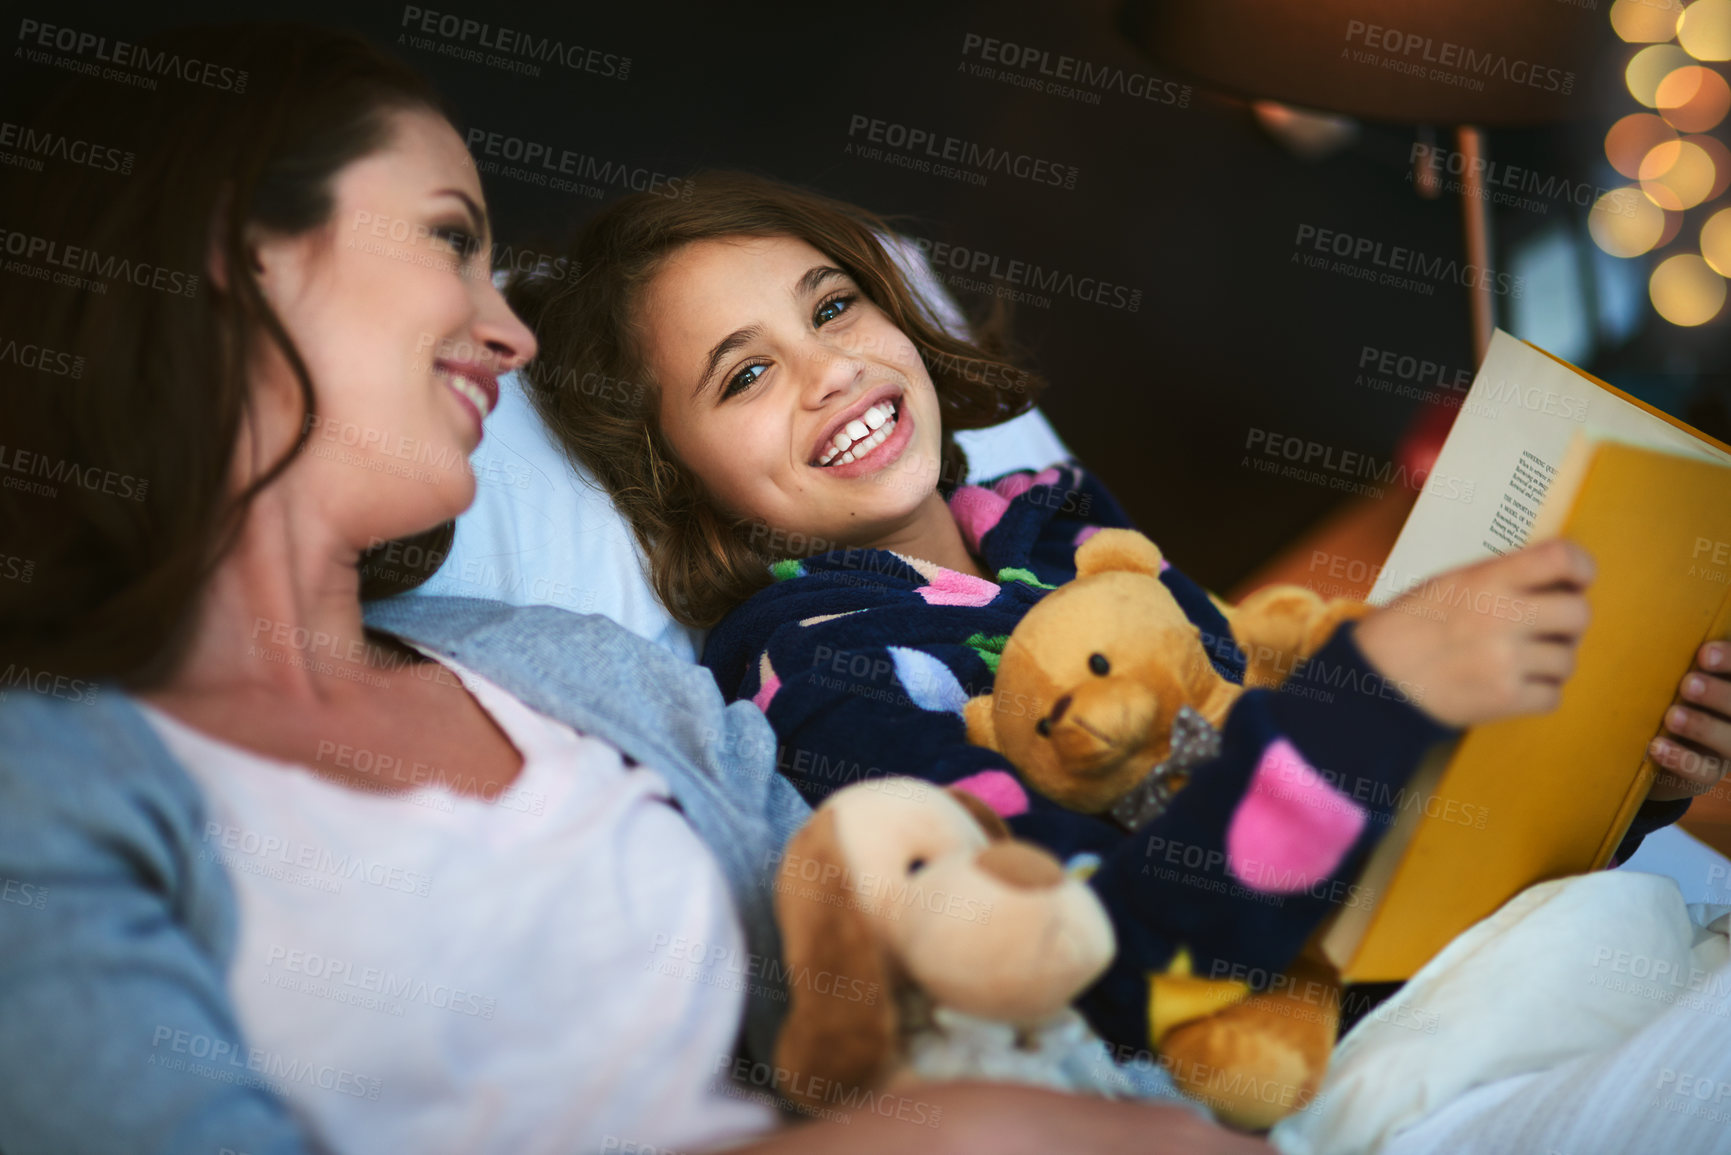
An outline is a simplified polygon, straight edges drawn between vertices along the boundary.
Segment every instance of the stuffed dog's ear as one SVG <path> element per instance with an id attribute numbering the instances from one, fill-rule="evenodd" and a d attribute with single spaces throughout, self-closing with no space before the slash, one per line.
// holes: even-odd
<path id="1" fill-rule="evenodd" d="M 834 809 L 821 809 L 790 841 L 777 880 L 775 906 L 782 936 L 791 1004 L 777 1041 L 775 1059 L 779 1089 L 787 1098 L 821 1107 L 832 1082 L 846 1088 L 876 1088 L 889 1073 L 898 1045 L 898 1002 L 891 987 L 887 955 L 876 930 L 843 884 L 849 872 L 840 852 Z M 801 868 L 815 862 L 817 881 L 806 881 L 812 870 Z"/>
<path id="2" fill-rule="evenodd" d="M 1157 578 L 1161 572 L 1163 557 L 1158 547 L 1144 535 L 1134 530 L 1107 528 L 1095 533 L 1076 550 L 1075 559 L 1078 578 L 1109 571 L 1124 571 L 1140 573 Z"/>
<path id="3" fill-rule="evenodd" d="M 984 830 L 990 841 L 1008 840 L 1011 834 L 1004 820 L 983 801 L 979 797 L 964 789 L 952 787 L 947 789 L 947 793 L 963 805 Z"/>
<path id="4" fill-rule="evenodd" d="M 992 693 L 971 698 L 965 703 L 963 711 L 967 739 L 971 744 L 997 750 L 997 739 L 995 725 L 995 700 Z"/>

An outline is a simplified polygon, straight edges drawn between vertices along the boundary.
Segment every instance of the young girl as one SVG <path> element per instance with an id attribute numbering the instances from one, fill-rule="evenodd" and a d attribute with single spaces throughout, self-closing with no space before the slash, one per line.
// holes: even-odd
<path id="1" fill-rule="evenodd" d="M 1414 612 L 1413 598 L 1340 628 L 1289 687 L 1245 692 L 1226 719 L 1219 757 L 1197 771 L 1164 813 L 1130 837 L 1100 818 L 1069 812 L 1022 789 L 999 755 L 967 743 L 958 707 L 967 696 L 989 691 L 1002 640 L 1048 588 L 1074 577 L 1073 550 L 1099 527 L 1126 525 L 1125 515 L 1099 481 L 1071 462 L 970 487 L 952 432 L 986 426 L 1028 409 L 1043 383 L 998 354 L 995 340 L 966 341 L 942 330 L 883 248 L 884 223 L 859 210 L 761 179 L 715 173 L 694 179 L 689 197 L 628 197 L 589 222 L 570 254 L 584 275 L 559 287 L 527 280 L 512 295 L 543 344 L 530 389 L 555 434 L 601 479 L 638 533 L 658 592 L 681 621 L 713 628 L 703 655 L 726 695 L 758 703 L 781 740 L 780 768 L 812 802 L 856 777 L 905 772 L 976 791 L 1009 819 L 1013 829 L 1092 869 L 1091 882 L 1111 913 L 1120 944 L 1115 967 L 1083 997 L 1083 1009 L 1103 1036 L 1132 1050 L 1148 1046 L 1147 978 L 1187 954 L 1196 975 L 1280 973 L 1323 918 L 1358 895 L 1353 880 L 1426 749 L 1469 724 L 1553 707 L 1585 622 L 1592 561 L 1567 542 L 1548 543 L 1456 572 L 1453 581 L 1530 604 L 1529 620 Z M 1646 832 L 1673 820 L 1712 778 L 1660 782 L 1620 852 L 1626 857 Z M 1206 638 L 1231 639 L 1228 625 L 1205 591 L 1174 567 L 1160 578 Z M 1711 711 L 1692 711 L 1671 729 L 1723 754 L 1731 733 Z M 1731 710 L 1731 686 L 1715 676 L 1684 695 L 1722 713 Z M 1228 644 L 1210 650 L 1223 674 L 1241 679 L 1241 659 Z M 632 390 L 583 389 L 594 379 L 635 382 Z M 1676 744 L 1655 747 L 1682 774 Z M 1712 647 L 1705 668 L 1731 668 Z"/>

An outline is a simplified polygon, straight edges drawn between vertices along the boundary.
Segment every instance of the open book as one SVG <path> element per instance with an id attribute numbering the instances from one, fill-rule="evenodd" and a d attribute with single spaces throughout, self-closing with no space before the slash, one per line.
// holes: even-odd
<path id="1" fill-rule="evenodd" d="M 1454 612 L 1522 613 L 1440 574 L 1554 535 L 1573 539 L 1593 553 L 1598 575 L 1587 593 L 1593 615 L 1556 711 L 1475 726 L 1456 743 L 1433 751 L 1397 801 L 1396 820 L 1361 874 L 1360 891 L 1371 900 L 1345 909 L 1319 933 L 1318 946 L 1349 982 L 1408 979 L 1457 934 L 1536 882 L 1606 866 L 1633 819 L 1656 770 L 1645 752 L 1700 645 L 1711 637 L 1731 637 L 1731 448 L 1512 336 L 1498 330 L 1431 475 L 1452 482 L 1425 486 L 1368 600 L 1384 605 L 1420 583 L 1433 582 L 1431 606 Z"/>

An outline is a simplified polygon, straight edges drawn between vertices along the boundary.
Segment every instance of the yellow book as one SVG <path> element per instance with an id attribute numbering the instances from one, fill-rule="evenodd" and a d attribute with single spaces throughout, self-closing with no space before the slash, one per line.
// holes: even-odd
<path id="1" fill-rule="evenodd" d="M 1588 598 L 1593 615 L 1556 711 L 1475 726 L 1449 747 L 1436 749 L 1403 793 L 1394 823 L 1359 878 L 1371 901 L 1344 910 L 1319 933 L 1318 946 L 1349 982 L 1408 979 L 1458 934 L 1533 883 L 1605 867 L 1627 830 L 1656 770 L 1645 752 L 1701 643 L 1731 636 L 1731 448 L 1499 330 L 1437 461 L 1434 473 L 1456 484 L 1426 486 L 1370 596 L 1379 605 L 1421 582 L 1435 579 L 1446 602 L 1468 608 L 1476 591 L 1449 588 L 1442 572 L 1549 537 L 1564 536 L 1588 548 L 1598 567 Z"/>

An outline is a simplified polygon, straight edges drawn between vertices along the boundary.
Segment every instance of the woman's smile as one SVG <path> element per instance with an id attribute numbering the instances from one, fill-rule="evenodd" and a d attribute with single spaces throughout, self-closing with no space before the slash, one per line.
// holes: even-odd
<path id="1" fill-rule="evenodd" d="M 458 400 L 472 415 L 476 424 L 477 441 L 484 436 L 484 420 L 498 404 L 499 388 L 495 375 L 478 364 L 440 360 L 435 363 L 435 372 Z"/>

